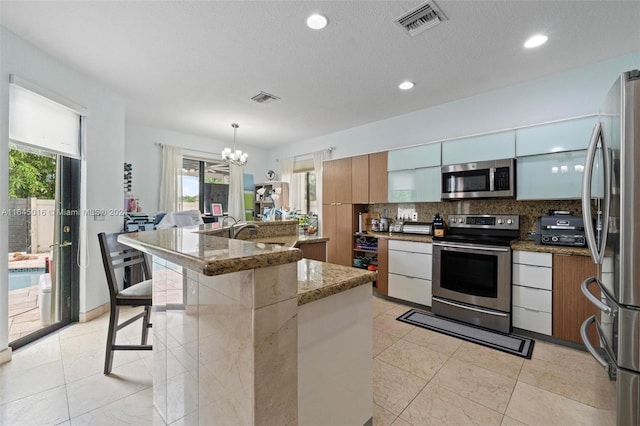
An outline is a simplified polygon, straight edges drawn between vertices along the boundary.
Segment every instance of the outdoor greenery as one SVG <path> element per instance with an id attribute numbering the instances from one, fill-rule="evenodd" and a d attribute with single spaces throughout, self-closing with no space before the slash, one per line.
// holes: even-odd
<path id="1" fill-rule="evenodd" d="M 182 197 L 182 201 L 185 202 L 197 202 L 198 200 L 198 196 L 196 195 L 186 195 Z"/>
<path id="2" fill-rule="evenodd" d="M 42 155 L 37 153 L 27 152 L 10 147 L 9 156 L 9 194 L 10 198 L 24 198 L 33 197 L 41 199 L 55 199 L 56 155 Z"/>

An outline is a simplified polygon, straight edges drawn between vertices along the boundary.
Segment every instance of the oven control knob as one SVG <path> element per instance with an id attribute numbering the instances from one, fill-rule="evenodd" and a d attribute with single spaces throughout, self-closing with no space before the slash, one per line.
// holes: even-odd
<path id="1" fill-rule="evenodd" d="M 464 222 L 465 224 L 465 220 L 462 216 L 460 219 L 459 217 L 459 223 L 463 224 Z"/>
<path id="2" fill-rule="evenodd" d="M 509 225 L 512 225 L 513 224 L 513 220 L 511 219 L 507 219 L 506 223 Z"/>
<path id="3" fill-rule="evenodd" d="M 498 224 L 503 224 L 503 219 L 500 219 L 500 217 L 497 221 Z"/>
<path id="4" fill-rule="evenodd" d="M 458 220 L 454 217 L 452 217 L 451 220 L 452 223 L 456 223 L 457 221 Z"/>
<path id="5" fill-rule="evenodd" d="M 557 242 L 558 241 L 558 237 L 556 236 L 552 236 L 551 239 L 553 242 Z"/>

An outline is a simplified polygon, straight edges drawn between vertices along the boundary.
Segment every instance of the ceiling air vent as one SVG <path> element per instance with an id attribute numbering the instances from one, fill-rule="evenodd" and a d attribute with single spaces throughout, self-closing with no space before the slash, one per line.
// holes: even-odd
<path id="1" fill-rule="evenodd" d="M 432 27 L 447 19 L 446 17 L 433 1 L 427 1 L 398 18 L 395 22 L 402 27 L 412 36 L 419 34 L 427 29 Z"/>
<path id="2" fill-rule="evenodd" d="M 274 95 L 264 92 L 261 91 L 258 95 L 253 96 L 251 99 L 256 102 L 262 104 L 264 104 L 280 99 L 280 98 Z"/>

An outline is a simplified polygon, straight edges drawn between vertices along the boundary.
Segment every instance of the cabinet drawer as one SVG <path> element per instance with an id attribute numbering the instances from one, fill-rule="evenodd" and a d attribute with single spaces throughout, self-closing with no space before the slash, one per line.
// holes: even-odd
<path id="1" fill-rule="evenodd" d="M 417 278 L 413 278 L 401 275 L 391 274 L 390 272 L 388 280 L 388 296 L 403 300 L 421 304 L 427 306 L 431 306 L 432 302 L 432 285 L 431 281 Z"/>
<path id="2" fill-rule="evenodd" d="M 548 290 L 537 289 L 529 287 L 525 287 L 514 285 L 513 288 L 513 306 L 532 309 L 538 311 L 552 313 L 552 292 Z"/>
<path id="3" fill-rule="evenodd" d="M 398 250 L 402 251 L 419 253 L 432 254 L 432 244 L 430 243 L 413 242 L 409 241 L 393 240 L 389 240 L 389 250 Z"/>
<path id="4" fill-rule="evenodd" d="M 538 288 L 548 290 L 552 290 L 552 268 L 548 267 L 535 266 L 519 264 L 513 264 L 513 284 L 530 287 Z"/>
<path id="5" fill-rule="evenodd" d="M 524 251 L 517 250 L 513 252 L 513 263 L 533 265 L 539 266 L 552 267 L 552 254 L 548 253 L 540 253 L 538 252 Z"/>
<path id="6" fill-rule="evenodd" d="M 404 252 L 389 250 L 388 255 L 388 272 L 402 275 L 430 280 L 432 277 L 432 256 L 427 254 L 419 253 Z"/>
<path id="7" fill-rule="evenodd" d="M 513 326 L 519 328 L 547 335 L 552 335 L 552 317 L 551 313 L 532 310 L 525 308 L 514 306 L 513 309 Z"/>

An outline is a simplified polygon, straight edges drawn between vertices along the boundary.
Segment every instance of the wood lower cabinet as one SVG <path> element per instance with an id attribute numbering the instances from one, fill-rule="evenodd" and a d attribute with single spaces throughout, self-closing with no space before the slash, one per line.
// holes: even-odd
<path id="1" fill-rule="evenodd" d="M 388 295 L 388 239 L 378 238 L 378 251 L 377 255 L 378 261 L 378 278 L 376 282 L 376 291 L 380 294 L 384 295 Z"/>
<path id="2" fill-rule="evenodd" d="M 588 277 L 595 276 L 597 272 L 596 265 L 591 262 L 591 258 L 587 256 L 574 256 L 554 254 L 553 259 L 553 337 L 577 343 L 583 344 L 580 334 L 580 327 L 587 317 L 594 315 L 599 315 L 599 311 L 582 293 L 580 287 L 581 282 Z M 592 342 L 598 341 L 595 334 L 589 336 Z"/>
<path id="3" fill-rule="evenodd" d="M 327 258 L 326 253 L 327 251 L 326 242 L 318 242 L 320 243 L 315 243 L 301 244 L 299 247 L 303 254 L 303 258 L 325 262 L 326 262 Z"/>
<path id="4" fill-rule="evenodd" d="M 323 235 L 329 238 L 327 245 L 327 262 L 347 266 L 352 266 L 352 261 L 353 242 L 352 237 L 354 232 L 353 213 L 353 204 L 323 204 Z"/>

